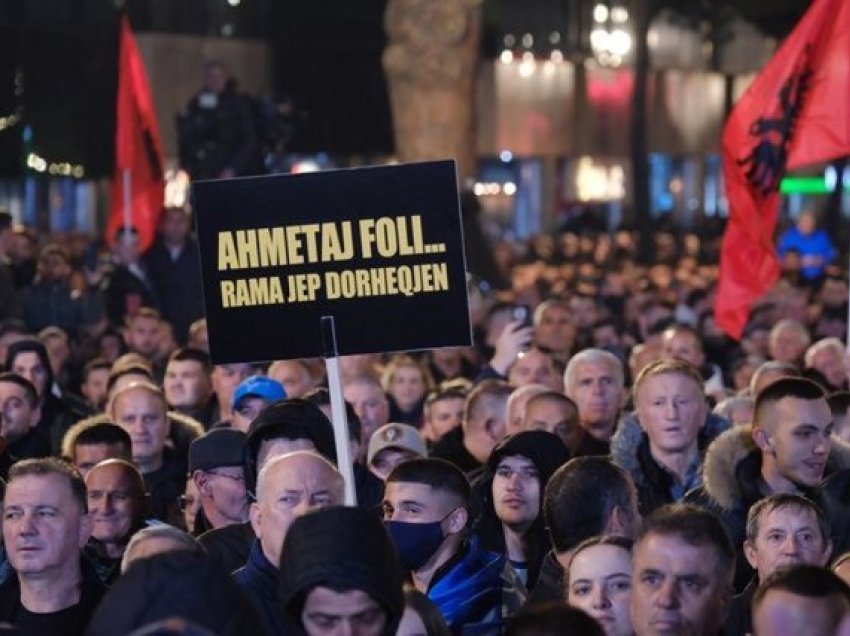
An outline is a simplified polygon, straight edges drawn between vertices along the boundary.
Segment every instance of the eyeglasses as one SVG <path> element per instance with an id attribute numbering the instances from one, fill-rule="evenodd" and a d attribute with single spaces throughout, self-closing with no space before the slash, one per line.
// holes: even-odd
<path id="1" fill-rule="evenodd" d="M 245 478 L 243 474 L 232 474 L 223 472 L 213 471 L 207 471 L 206 470 L 207 474 L 224 477 L 231 480 L 240 483 L 245 483 Z"/>
<path id="2" fill-rule="evenodd" d="M 178 508 L 183 511 L 194 506 L 196 502 L 196 498 L 191 496 L 180 495 L 177 500 Z"/>

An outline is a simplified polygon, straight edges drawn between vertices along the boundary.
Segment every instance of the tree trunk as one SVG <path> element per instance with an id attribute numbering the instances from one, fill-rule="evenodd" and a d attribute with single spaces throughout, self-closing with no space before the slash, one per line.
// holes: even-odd
<path id="1" fill-rule="evenodd" d="M 385 16 L 385 29 L 390 41 L 383 55 L 383 64 L 389 87 L 397 156 L 402 162 L 452 158 L 456 159 L 460 183 L 475 176 L 476 149 L 474 123 L 476 73 L 481 29 L 481 0 L 388 0 Z"/>

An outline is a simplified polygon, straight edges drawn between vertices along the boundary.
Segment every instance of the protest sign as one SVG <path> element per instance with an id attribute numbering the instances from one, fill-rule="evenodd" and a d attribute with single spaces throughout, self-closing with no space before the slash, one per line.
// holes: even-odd
<path id="1" fill-rule="evenodd" d="M 465 269 L 455 168 L 452 160 L 312 173 L 197 182 L 191 186 L 202 265 L 211 359 L 219 363 L 323 356 L 321 317 L 333 316 L 339 355 L 468 345 L 471 341 L 466 292 Z"/>

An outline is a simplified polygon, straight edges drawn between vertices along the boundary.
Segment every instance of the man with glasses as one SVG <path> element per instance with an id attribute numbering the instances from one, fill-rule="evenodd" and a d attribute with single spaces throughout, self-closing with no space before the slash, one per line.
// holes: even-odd
<path id="1" fill-rule="evenodd" d="M 245 523 L 248 519 L 248 502 L 242 462 L 245 434 L 238 430 L 221 428 L 212 430 L 191 443 L 189 450 L 189 469 L 200 499 L 200 507 L 194 521 L 194 528 L 187 529 L 195 534 L 208 530 L 236 523 Z"/>

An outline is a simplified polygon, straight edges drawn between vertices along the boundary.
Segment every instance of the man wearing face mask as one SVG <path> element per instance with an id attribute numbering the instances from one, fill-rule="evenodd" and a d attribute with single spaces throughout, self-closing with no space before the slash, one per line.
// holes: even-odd
<path id="1" fill-rule="evenodd" d="M 492 630 L 501 630 L 503 623 L 516 612 L 525 600 L 525 589 L 505 556 L 486 551 L 479 544 L 476 538 L 466 536 L 470 518 L 470 486 L 462 472 L 450 463 L 437 459 L 416 459 L 399 464 L 388 476 L 383 504 L 385 526 L 397 548 L 402 566 L 410 575 L 413 585 L 435 603 L 454 633 L 473 628 L 477 633 Z"/>

